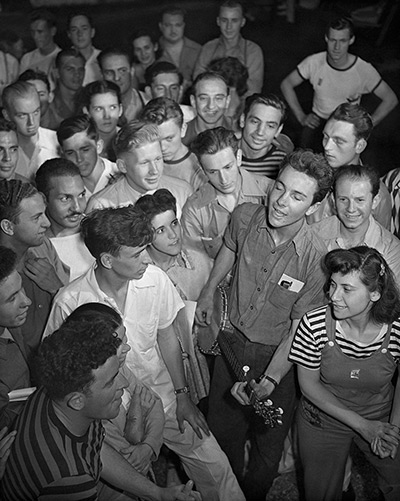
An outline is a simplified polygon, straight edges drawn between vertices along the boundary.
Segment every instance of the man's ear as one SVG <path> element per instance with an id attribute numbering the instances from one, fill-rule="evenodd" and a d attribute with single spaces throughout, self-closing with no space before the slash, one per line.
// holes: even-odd
<path id="1" fill-rule="evenodd" d="M 353 44 L 355 41 L 355 36 L 353 35 L 350 40 L 349 43 L 349 45 L 353 45 Z"/>
<path id="2" fill-rule="evenodd" d="M 112 267 L 112 256 L 108 253 L 105 252 L 101 254 L 100 258 L 100 262 L 103 267 L 107 269 L 111 269 Z"/>
<path id="3" fill-rule="evenodd" d="M 6 109 L 6 108 L 3 107 L 2 110 L 3 116 L 6 120 L 11 121 L 12 121 L 8 112 Z"/>
<path id="4" fill-rule="evenodd" d="M 181 131 L 181 137 L 182 139 L 185 135 L 187 130 L 187 122 L 183 122 L 182 124 Z"/>
<path id="5" fill-rule="evenodd" d="M 100 155 L 104 147 L 104 141 L 102 139 L 98 139 L 96 142 L 96 151 L 98 155 Z"/>
<path id="6" fill-rule="evenodd" d="M 231 96 L 230 93 L 227 97 L 226 103 L 225 110 L 228 110 L 231 99 Z"/>
<path id="7" fill-rule="evenodd" d="M 123 106 L 121 103 L 119 106 L 119 112 L 118 116 L 121 117 L 123 113 Z"/>
<path id="8" fill-rule="evenodd" d="M 379 192 L 378 193 L 373 199 L 372 204 L 372 210 L 373 210 L 377 207 L 381 200 L 381 196 Z"/>
<path id="9" fill-rule="evenodd" d="M 321 204 L 321 202 L 317 202 L 315 203 L 309 207 L 309 208 L 304 215 L 309 216 L 316 212 Z"/>
<path id="10" fill-rule="evenodd" d="M 82 410 L 85 404 L 85 397 L 83 393 L 79 392 L 73 392 L 71 393 L 65 397 L 65 401 L 68 407 L 76 411 L 78 411 Z"/>
<path id="11" fill-rule="evenodd" d="M 190 103 L 193 109 L 195 109 L 197 111 L 195 96 L 191 94 L 190 97 Z"/>
<path id="12" fill-rule="evenodd" d="M 240 116 L 239 121 L 239 125 L 241 129 L 243 129 L 245 125 L 245 115 L 243 112 Z"/>
<path id="13" fill-rule="evenodd" d="M 246 23 L 246 18 L 243 16 L 241 24 L 241 28 L 243 28 Z"/>
<path id="14" fill-rule="evenodd" d="M 151 87 L 152 86 L 146 85 L 144 89 L 145 96 L 150 100 L 152 100 L 153 99 Z"/>
<path id="15" fill-rule="evenodd" d="M 183 85 L 180 85 L 180 87 L 178 97 L 178 103 L 180 103 L 182 99 L 183 95 Z"/>
<path id="16" fill-rule="evenodd" d="M 123 173 L 124 174 L 126 174 L 127 170 L 126 169 L 125 161 L 123 159 L 117 158 L 116 163 L 119 171 Z"/>
<path id="17" fill-rule="evenodd" d="M 239 148 L 236 154 L 237 166 L 240 167 L 242 162 L 242 150 Z"/>
<path id="18" fill-rule="evenodd" d="M 219 15 L 216 19 L 216 23 L 219 28 L 220 26 L 220 20 Z"/>
<path id="19" fill-rule="evenodd" d="M 7 219 L 4 219 L 0 221 L 0 227 L 3 232 L 7 235 L 9 236 L 13 236 L 14 234 L 14 223 Z"/>
<path id="20" fill-rule="evenodd" d="M 283 122 L 278 128 L 276 132 L 274 137 L 276 138 L 281 132 L 283 128 Z"/>
<path id="21" fill-rule="evenodd" d="M 83 106 L 82 110 L 84 114 L 89 116 L 89 112 L 87 106 Z"/>
<path id="22" fill-rule="evenodd" d="M 361 138 L 356 143 L 356 147 L 355 149 L 357 154 L 360 155 L 365 149 L 367 145 L 367 141 L 365 139 Z"/>

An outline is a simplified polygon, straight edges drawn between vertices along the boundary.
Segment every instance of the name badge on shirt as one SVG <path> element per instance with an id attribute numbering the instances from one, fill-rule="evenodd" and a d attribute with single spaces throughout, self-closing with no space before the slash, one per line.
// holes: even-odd
<path id="1" fill-rule="evenodd" d="M 288 290 L 296 293 L 300 292 L 304 285 L 304 282 L 302 282 L 283 273 L 281 277 L 278 282 L 279 285 L 284 288 Z"/>

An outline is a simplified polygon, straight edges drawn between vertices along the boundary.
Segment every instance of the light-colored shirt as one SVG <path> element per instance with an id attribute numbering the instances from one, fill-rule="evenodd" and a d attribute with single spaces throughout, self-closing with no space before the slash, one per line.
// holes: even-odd
<path id="1" fill-rule="evenodd" d="M 13 56 L 0 50 L 0 105 L 1 103 L 1 96 L 4 88 L 9 85 L 13 83 L 17 78 L 19 74 L 19 64 L 17 59 Z"/>
<path id="2" fill-rule="evenodd" d="M 93 51 L 89 58 L 86 60 L 85 67 L 85 75 L 84 80 L 82 85 L 84 86 L 94 81 L 100 80 L 102 79 L 102 75 L 100 67 L 97 58 L 101 51 L 98 49 L 93 47 Z"/>
<path id="3" fill-rule="evenodd" d="M 80 233 L 76 233 L 76 234 L 59 237 L 51 237 L 50 240 L 54 246 L 60 259 L 70 270 L 70 281 L 71 281 L 83 274 L 93 265 L 95 258 L 90 253 L 84 242 Z"/>

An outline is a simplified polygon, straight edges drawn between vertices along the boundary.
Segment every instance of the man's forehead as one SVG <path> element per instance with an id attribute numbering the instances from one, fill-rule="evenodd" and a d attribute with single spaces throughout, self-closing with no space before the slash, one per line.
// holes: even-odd
<path id="1" fill-rule="evenodd" d="M 27 212 L 28 216 L 33 216 L 35 211 L 40 212 L 44 212 L 46 207 L 43 195 L 38 192 L 33 195 L 22 200 L 19 205 L 20 215 Z"/>
<path id="2" fill-rule="evenodd" d="M 177 13 L 175 14 L 166 13 L 163 15 L 162 22 L 163 23 L 184 23 L 184 19 L 182 14 Z"/>
<path id="3" fill-rule="evenodd" d="M 68 175 L 66 176 L 54 176 L 49 180 L 50 190 L 56 193 L 75 194 L 75 192 L 80 193 L 85 189 L 83 181 L 80 175 L 74 175 L 72 176 Z"/>
<path id="4" fill-rule="evenodd" d="M 247 114 L 246 118 L 251 117 L 255 117 L 261 120 L 276 122 L 280 123 L 282 116 L 282 112 L 273 106 L 262 103 L 254 103 L 250 108 Z"/>
<path id="5" fill-rule="evenodd" d="M 221 93 L 227 95 L 228 89 L 226 84 L 222 80 L 215 78 L 210 79 L 206 79 L 201 81 L 197 83 L 196 88 L 196 95 L 207 93 Z"/>
<path id="6" fill-rule="evenodd" d="M 15 97 L 11 105 L 15 112 L 30 112 L 36 110 L 40 105 L 40 101 L 39 96 L 35 88 L 33 88 L 33 92 L 19 97 Z"/>
<path id="7" fill-rule="evenodd" d="M 5 144 L 10 145 L 8 144 L 18 145 L 18 140 L 17 135 L 15 131 L 11 130 L 12 131 L 0 131 L 0 144 L 5 145 Z"/>
<path id="8" fill-rule="evenodd" d="M 328 38 L 341 39 L 345 39 L 350 40 L 351 36 L 350 35 L 350 30 L 347 28 L 341 29 L 343 30 L 338 30 L 331 28 L 330 28 L 328 32 Z"/>
<path id="9" fill-rule="evenodd" d="M 153 80 L 153 84 L 156 85 L 171 85 L 175 84 L 179 85 L 179 75 L 176 73 L 160 73 L 154 77 Z"/>
<path id="10" fill-rule="evenodd" d="M 81 57 L 71 56 L 73 55 L 65 57 L 61 60 L 61 67 L 69 66 L 73 65 L 72 66 L 84 67 L 85 65 L 85 63 Z"/>
<path id="11" fill-rule="evenodd" d="M 350 134 L 355 137 L 355 135 L 354 124 L 342 120 L 330 119 L 326 124 L 324 128 L 324 132 L 332 132 L 338 134 L 343 134 L 348 136 Z"/>
<path id="12" fill-rule="evenodd" d="M 63 149 L 75 147 L 79 147 L 87 144 L 96 145 L 96 141 L 95 139 L 90 137 L 87 132 L 86 130 L 75 133 L 71 136 L 63 141 L 62 143 L 62 147 Z"/>
<path id="13" fill-rule="evenodd" d="M 243 17 L 243 12 L 241 7 L 240 6 L 230 7 L 223 6 L 222 8 L 221 6 L 219 13 L 219 17 L 223 17 L 222 18 L 226 17 L 235 18 L 239 18 Z"/>
<path id="14" fill-rule="evenodd" d="M 343 175 L 336 181 L 335 186 L 335 192 L 337 193 L 344 190 L 349 191 L 355 190 L 359 192 L 371 193 L 372 189 L 372 185 L 371 181 L 367 176 L 363 175 L 361 176 Z"/>
<path id="15" fill-rule="evenodd" d="M 88 19 L 85 15 L 80 15 L 82 14 L 72 17 L 71 19 L 69 27 L 71 28 L 80 26 L 81 27 L 86 26 L 90 26 L 90 23 Z"/>
<path id="16" fill-rule="evenodd" d="M 130 67 L 130 63 L 128 58 L 129 57 L 123 54 L 112 54 L 107 56 L 103 59 L 102 64 L 103 69 L 113 69 L 121 67 Z"/>

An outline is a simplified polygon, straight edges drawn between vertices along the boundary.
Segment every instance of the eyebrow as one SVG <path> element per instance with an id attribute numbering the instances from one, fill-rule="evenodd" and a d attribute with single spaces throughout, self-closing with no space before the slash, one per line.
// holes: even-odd
<path id="1" fill-rule="evenodd" d="M 304 196 L 302 197 L 307 198 L 307 195 L 303 192 L 296 190 L 289 190 L 292 192 L 299 195 Z M 286 185 L 278 178 L 276 181 L 277 183 L 279 182 L 281 184 L 287 189 Z"/>

